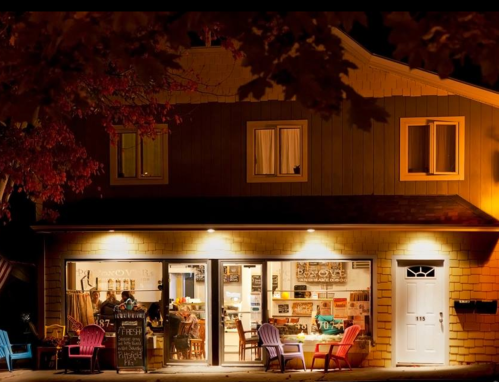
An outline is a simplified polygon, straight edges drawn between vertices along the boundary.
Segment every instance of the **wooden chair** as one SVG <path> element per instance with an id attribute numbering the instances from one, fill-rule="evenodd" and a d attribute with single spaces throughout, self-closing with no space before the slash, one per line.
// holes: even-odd
<path id="1" fill-rule="evenodd" d="M 279 330 L 274 326 L 270 324 L 263 324 L 258 331 L 259 336 L 262 342 L 262 346 L 268 351 L 268 358 L 266 364 L 266 372 L 269 368 L 270 364 L 273 360 L 278 360 L 282 373 L 284 373 L 286 363 L 291 359 L 298 358 L 302 361 L 304 371 L 306 371 L 305 362 L 302 344 L 300 343 L 282 343 L 280 339 Z M 296 347 L 296 351 L 292 352 L 284 352 L 284 347 L 289 347 L 293 346 Z"/>
<path id="2" fill-rule="evenodd" d="M 340 372 L 341 370 L 341 366 L 340 361 L 345 361 L 348 366 L 352 370 L 351 366 L 347 357 L 348 351 L 349 351 L 361 329 L 359 325 L 354 325 L 347 328 L 344 333 L 342 340 L 339 342 L 324 343 L 320 343 L 316 344 L 312 362 L 311 370 L 313 369 L 314 363 L 316 358 L 320 358 L 325 360 L 324 369 L 324 373 L 328 372 L 328 369 L 331 358 L 334 360 Z M 328 352 L 320 352 L 320 346 L 329 346 Z M 333 355 L 333 349 L 338 346 L 338 350 Z"/>
<path id="3" fill-rule="evenodd" d="M 44 346 L 39 346 L 37 349 L 37 368 L 40 369 L 40 364 L 41 358 L 43 353 L 49 353 L 54 356 L 55 360 L 55 369 L 58 370 L 58 362 L 60 358 L 61 360 L 60 354 L 63 347 L 61 345 L 66 333 L 66 326 L 62 325 L 55 324 L 46 326 L 44 328 L 44 336 L 43 341 L 47 344 Z M 53 346 L 49 346 L 51 341 L 53 342 Z"/>
<path id="4" fill-rule="evenodd" d="M 286 325 L 284 324 L 288 323 L 288 318 L 275 318 L 275 325 L 279 326 Z"/>
<path id="5" fill-rule="evenodd" d="M 5 358 L 9 372 L 13 370 L 13 361 L 20 359 L 32 359 L 33 355 L 32 356 L 31 344 L 11 344 L 7 332 L 3 330 L 0 330 L 0 358 Z M 19 352 L 14 352 L 12 348 L 19 348 L 22 347 L 26 350 Z"/>
<path id="6" fill-rule="evenodd" d="M 94 366 L 97 366 L 97 370 L 100 372 L 99 364 L 97 356 L 98 354 L 98 350 L 102 347 L 102 343 L 105 335 L 105 330 L 99 326 L 94 324 L 85 326 L 81 331 L 80 336 L 80 343 L 77 345 L 70 345 L 66 346 L 68 358 L 65 363 L 65 373 L 67 373 L 69 360 L 88 359 L 90 364 L 90 370 L 92 374 L 94 370 Z M 76 350 L 76 352 L 72 352 L 72 350 Z"/>
<path id="7" fill-rule="evenodd" d="M 238 332 L 239 338 L 239 360 L 245 360 L 245 356 L 246 350 L 250 349 L 255 351 L 255 354 L 258 354 L 259 349 L 258 344 L 259 339 L 256 330 L 245 331 L 242 325 L 241 320 L 235 318 L 236 327 Z M 250 333 L 250 338 L 246 338 L 246 334 Z"/>
<path id="8" fill-rule="evenodd" d="M 198 319 L 199 326 L 199 330 L 200 338 L 194 338 L 190 339 L 190 353 L 191 357 L 193 357 L 197 359 L 205 359 L 205 321 L 204 319 L 200 319 L 199 321 Z"/>

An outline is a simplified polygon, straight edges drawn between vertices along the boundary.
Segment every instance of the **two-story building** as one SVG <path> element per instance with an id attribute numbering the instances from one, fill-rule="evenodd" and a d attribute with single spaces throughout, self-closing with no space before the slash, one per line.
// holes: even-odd
<path id="1" fill-rule="evenodd" d="M 348 57 L 360 68 L 351 71 L 349 82 L 363 96 L 373 98 L 389 112 L 388 123 L 374 123 L 368 132 L 349 125 L 346 103 L 342 113 L 325 121 L 294 101 L 284 101 L 282 89 L 274 87 L 260 100 L 235 98 L 237 87 L 251 79 L 251 74 L 220 47 L 193 49 L 183 62 L 219 85 L 204 93 L 176 94 L 172 100 L 184 123 L 177 126 L 158 125 L 159 139 L 142 139 L 132 131 L 119 130 L 119 144 L 111 145 L 107 133 L 96 125 L 92 134 L 82 137 L 91 156 L 105 164 L 106 174 L 96 179 L 100 190 L 89 191 L 84 198 L 68 201 L 57 225 L 38 225 L 33 228 L 44 236 L 43 272 L 39 295 L 42 324 L 66 324 L 68 314 L 85 324 L 96 322 L 108 329 L 107 348 L 113 349 L 112 322 L 102 319 L 98 301 L 91 306 L 88 292 L 94 287 L 103 302 L 110 292 L 130 291 L 145 308 L 157 301 L 163 315 L 152 324 L 153 334 L 148 342 L 149 366 L 189 362 L 217 365 L 261 363 L 259 353 L 248 332 L 267 321 L 279 327 L 283 340 L 303 332 L 308 359 L 315 343 L 329 337 L 328 322 L 315 317 L 329 316 L 362 326 L 361 334 L 351 352 L 352 360 L 363 366 L 388 366 L 414 364 L 448 365 L 499 361 L 499 317 L 496 310 L 499 297 L 499 195 L 499 94 L 452 79 L 445 79 L 370 53 L 339 31 Z M 183 351 L 175 340 L 178 334 L 170 315 L 177 310 L 188 310 L 198 318 L 200 347 Z"/>

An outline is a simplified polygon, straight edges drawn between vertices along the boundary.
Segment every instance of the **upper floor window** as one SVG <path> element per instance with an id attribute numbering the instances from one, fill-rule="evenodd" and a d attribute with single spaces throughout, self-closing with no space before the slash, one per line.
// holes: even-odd
<path id="1" fill-rule="evenodd" d="M 307 120 L 284 120 L 280 121 L 252 121 L 247 123 L 247 181 L 252 183 L 265 182 L 306 182 L 308 178 L 308 124 Z"/>
<path id="2" fill-rule="evenodd" d="M 133 185 L 164 184 L 168 184 L 168 132 L 167 125 L 157 125 L 158 134 L 154 139 L 145 137 L 143 138 L 135 131 L 117 126 L 118 139 L 116 144 L 110 146 L 110 155 L 111 185 Z"/>
<path id="3" fill-rule="evenodd" d="M 401 118 L 400 125 L 400 181 L 464 180 L 464 161 L 465 117 L 423 117 L 421 118 Z"/>

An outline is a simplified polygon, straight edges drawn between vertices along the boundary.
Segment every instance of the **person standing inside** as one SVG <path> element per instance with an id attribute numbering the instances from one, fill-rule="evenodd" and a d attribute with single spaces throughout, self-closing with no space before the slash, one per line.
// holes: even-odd
<path id="1" fill-rule="evenodd" d="M 91 290 L 90 288 L 90 295 L 92 304 L 92 308 L 95 315 L 96 314 L 100 312 L 100 307 L 101 309 L 102 302 L 100 299 L 100 295 L 99 290 L 98 292 L 96 288 L 92 288 Z"/>

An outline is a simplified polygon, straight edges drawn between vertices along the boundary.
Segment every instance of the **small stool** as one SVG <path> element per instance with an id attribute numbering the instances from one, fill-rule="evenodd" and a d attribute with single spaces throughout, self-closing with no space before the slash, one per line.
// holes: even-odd
<path id="1" fill-rule="evenodd" d="M 53 346 L 39 346 L 37 349 L 37 369 L 40 369 L 40 363 L 42 355 L 46 353 L 50 353 L 54 355 L 55 357 L 55 368 L 57 371 L 58 367 L 59 354 L 62 349 L 61 347 Z"/>

